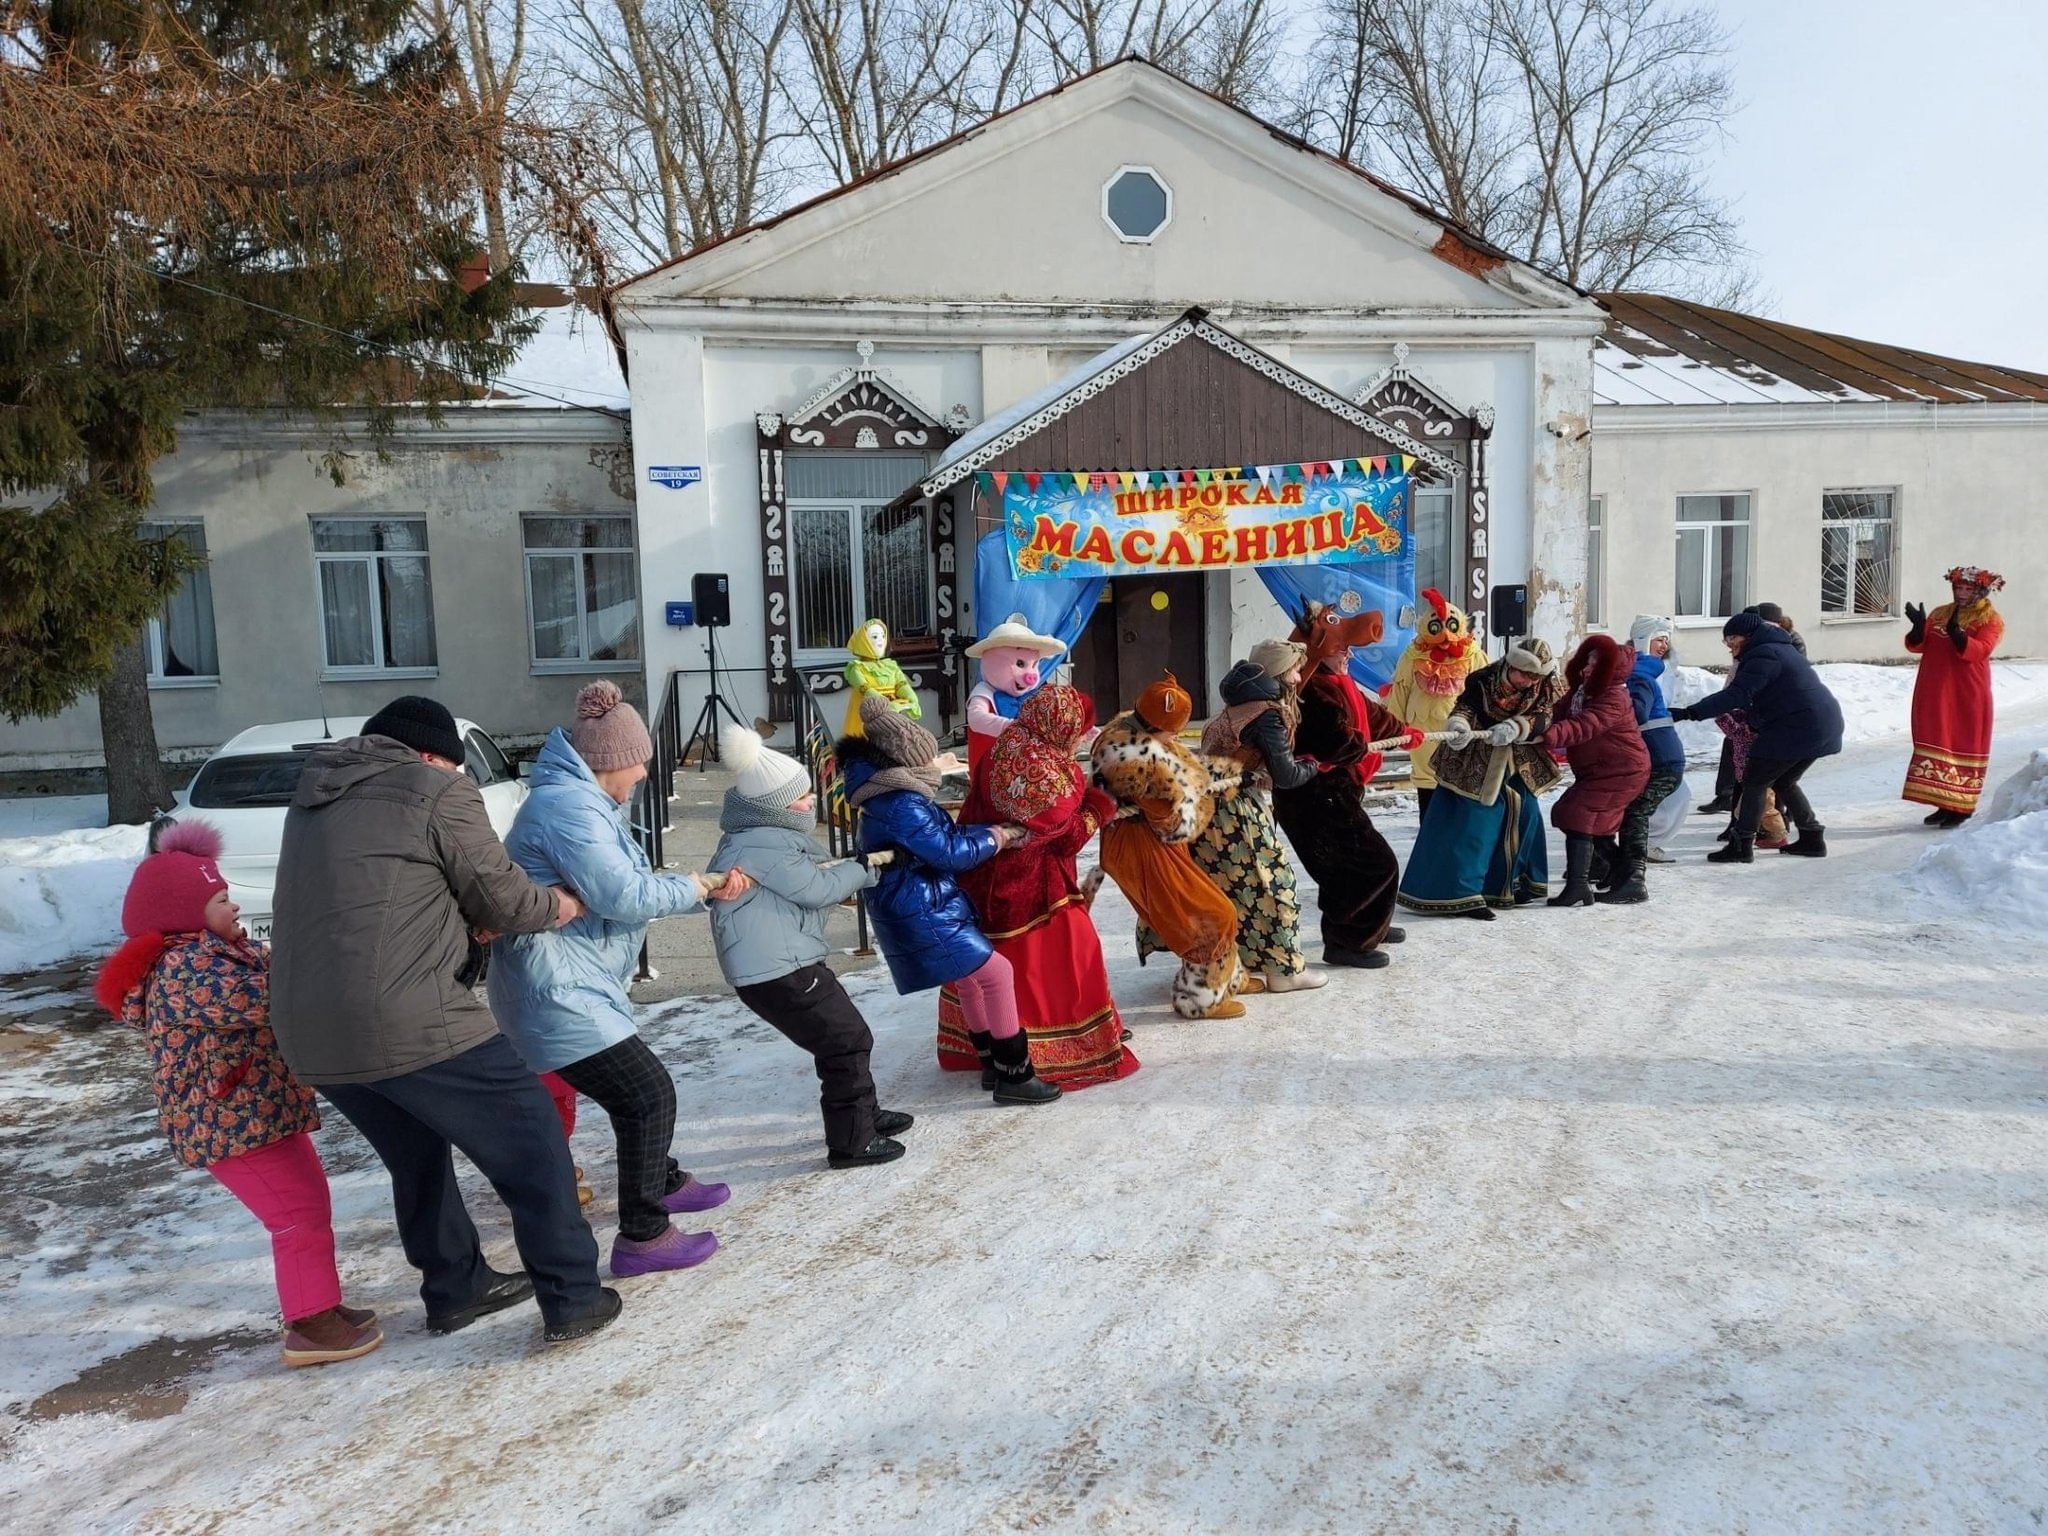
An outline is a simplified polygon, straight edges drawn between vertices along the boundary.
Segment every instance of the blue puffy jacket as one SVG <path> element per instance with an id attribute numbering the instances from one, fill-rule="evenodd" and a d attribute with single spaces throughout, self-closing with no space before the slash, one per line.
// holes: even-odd
<path id="1" fill-rule="evenodd" d="M 550 1071 L 584 1059 L 628 1038 L 637 1028 L 627 989 L 650 920 L 702 908 L 693 879 L 655 873 L 630 832 L 623 809 L 602 790 L 562 729 L 551 732 L 532 770 L 530 791 L 507 838 L 507 852 L 535 883 L 570 887 L 588 908 L 586 914 L 563 928 L 535 934 L 502 936 L 495 942 L 487 982 L 491 1006 L 500 1028 L 534 1072 Z"/>
<path id="2" fill-rule="evenodd" d="M 1709 720 L 1734 710 L 1744 710 L 1756 733 L 1750 757 L 1792 762 L 1833 755 L 1841 751 L 1844 727 L 1840 706 L 1788 633 L 1766 622 L 1748 636 L 1729 686 L 1673 714 L 1675 718 Z"/>
<path id="3" fill-rule="evenodd" d="M 1649 753 L 1652 774 L 1685 771 L 1685 755 L 1659 681 L 1666 667 L 1665 659 L 1644 651 L 1637 654 L 1626 685 L 1637 722 Z"/>
<path id="4" fill-rule="evenodd" d="M 993 857 L 1000 847 L 993 826 L 960 827 L 933 801 L 909 790 L 877 794 L 860 806 L 859 845 L 863 853 L 892 849 L 897 855 L 866 898 L 869 917 L 899 993 L 913 993 L 960 979 L 983 966 L 994 951 L 955 876 Z M 837 746 L 840 767 L 850 796 L 887 765 L 864 740 L 848 738 Z"/>

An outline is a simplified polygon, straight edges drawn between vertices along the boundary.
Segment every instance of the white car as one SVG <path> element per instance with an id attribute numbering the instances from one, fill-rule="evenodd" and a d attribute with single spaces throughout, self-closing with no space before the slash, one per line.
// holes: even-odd
<path id="1" fill-rule="evenodd" d="M 225 843 L 220 867 L 251 937 L 267 943 L 271 935 L 275 875 L 285 816 L 310 753 L 327 743 L 359 735 L 367 717 L 262 724 L 242 731 L 217 750 L 201 767 L 182 797 L 182 809 L 218 827 Z M 504 838 L 527 794 L 527 785 L 498 745 L 471 721 L 456 721 L 466 749 L 464 769 L 479 786 L 493 829 Z"/>

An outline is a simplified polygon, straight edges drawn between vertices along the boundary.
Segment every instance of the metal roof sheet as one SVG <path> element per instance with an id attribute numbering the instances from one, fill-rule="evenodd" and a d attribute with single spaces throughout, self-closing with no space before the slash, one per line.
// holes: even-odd
<path id="1" fill-rule="evenodd" d="M 1706 405 L 1896 401 L 1922 403 L 2048 402 L 2048 374 L 1957 360 L 1915 350 L 1825 333 L 1668 296 L 1637 293 L 1596 295 L 1611 316 L 1607 332 L 1594 344 L 1595 400 L 1598 405 Z"/>

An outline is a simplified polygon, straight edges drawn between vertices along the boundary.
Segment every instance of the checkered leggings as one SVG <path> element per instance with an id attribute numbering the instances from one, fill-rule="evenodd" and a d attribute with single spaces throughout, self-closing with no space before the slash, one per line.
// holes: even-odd
<path id="1" fill-rule="evenodd" d="M 619 1232 L 630 1240 L 645 1241 L 659 1237 L 671 1224 L 661 1200 L 669 1191 L 681 1185 L 684 1175 L 670 1153 L 677 1114 L 677 1099 L 672 1078 L 653 1051 L 636 1035 L 582 1060 L 557 1069 L 560 1077 L 607 1112 L 613 1126 L 617 1148 Z"/>

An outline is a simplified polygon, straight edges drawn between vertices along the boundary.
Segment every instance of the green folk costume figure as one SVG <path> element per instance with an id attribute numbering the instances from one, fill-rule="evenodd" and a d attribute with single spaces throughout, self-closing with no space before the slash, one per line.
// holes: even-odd
<path id="1" fill-rule="evenodd" d="M 879 619 L 869 619 L 855 631 L 846 644 L 854 656 L 843 671 L 850 690 L 849 703 L 841 734 L 858 737 L 864 735 L 860 714 L 861 702 L 871 693 L 887 699 L 894 711 L 919 720 L 922 712 L 914 687 L 901 665 L 887 656 L 892 636 L 886 624 Z"/>

